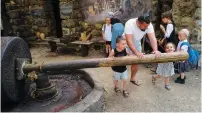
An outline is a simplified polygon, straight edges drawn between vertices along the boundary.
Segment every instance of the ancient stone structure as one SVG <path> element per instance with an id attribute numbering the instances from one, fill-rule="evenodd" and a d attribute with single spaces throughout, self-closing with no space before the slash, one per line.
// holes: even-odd
<path id="1" fill-rule="evenodd" d="M 190 33 L 189 41 L 194 45 L 192 46 L 200 50 L 200 46 L 199 46 L 201 42 L 201 4 L 201 0 L 174 0 L 173 3 L 173 7 L 172 11 L 174 22 L 175 20 L 176 27 L 178 31 L 183 28 L 185 28 L 189 29 Z"/>
<path id="2" fill-rule="evenodd" d="M 62 26 L 63 38 L 68 39 L 68 41 L 73 41 L 78 39 L 79 36 L 80 38 L 81 26 L 79 24 L 83 19 L 83 17 L 81 11 L 80 4 L 78 0 L 61 0 L 59 5 L 60 9 L 60 17 L 62 21 L 61 21 Z"/>
<path id="3" fill-rule="evenodd" d="M 36 32 L 44 33 L 46 37 L 47 36 L 55 35 L 55 23 L 53 11 L 52 1 L 50 0 L 14 0 L 16 1 L 11 0 L 6 2 L 6 11 L 9 16 L 10 20 L 11 25 L 12 23 L 12 34 L 16 36 L 16 35 L 26 39 L 28 37 L 34 36 Z"/>

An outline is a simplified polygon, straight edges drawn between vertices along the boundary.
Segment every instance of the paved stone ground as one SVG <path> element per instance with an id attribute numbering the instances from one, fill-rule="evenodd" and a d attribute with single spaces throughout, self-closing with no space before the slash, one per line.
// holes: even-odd
<path id="1" fill-rule="evenodd" d="M 151 74 L 150 68 L 145 68 L 144 65 L 140 65 L 140 70 L 137 74 L 137 79 L 141 81 L 141 86 L 136 86 L 130 83 L 128 78 L 128 91 L 130 92 L 130 96 L 128 98 L 124 98 L 121 93 L 118 95 L 115 94 L 113 88 L 113 73 L 110 67 L 105 67 L 88 69 L 84 69 L 88 72 L 93 75 L 96 80 L 103 84 L 105 91 L 105 100 L 106 102 L 105 111 L 110 112 L 130 112 L 128 111 L 137 112 L 168 112 L 166 111 L 175 112 L 201 112 L 201 70 L 196 70 L 186 73 L 187 78 L 186 80 L 186 84 L 183 85 L 174 83 L 175 78 L 176 80 L 177 75 L 173 76 L 170 81 L 170 84 L 172 88 L 169 92 L 164 87 L 164 83 L 162 78 L 158 80 L 154 86 L 151 82 L 151 78 L 152 72 Z M 53 53 L 47 52 L 50 50 L 40 47 L 42 48 L 32 48 L 31 50 L 33 61 L 38 61 L 36 63 L 53 61 L 70 60 L 94 58 L 100 58 L 104 56 L 100 51 L 90 50 L 89 57 L 82 57 L 75 55 L 57 55 Z M 128 66 L 129 75 L 130 73 L 130 67 Z"/>

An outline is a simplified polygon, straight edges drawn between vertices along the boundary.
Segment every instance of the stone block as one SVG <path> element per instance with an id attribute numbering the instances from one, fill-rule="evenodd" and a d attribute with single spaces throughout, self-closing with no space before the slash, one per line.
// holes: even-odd
<path id="1" fill-rule="evenodd" d="M 7 12 L 7 13 L 11 19 L 14 19 L 22 17 L 20 15 L 21 10 L 19 9 L 15 10 L 12 10 Z"/>
<path id="2" fill-rule="evenodd" d="M 20 6 L 18 5 L 13 5 L 9 3 L 7 3 L 5 4 L 6 8 L 7 11 L 12 10 L 16 10 L 20 8 Z"/>
<path id="3" fill-rule="evenodd" d="M 44 19 L 36 18 L 38 19 L 34 19 L 34 25 L 36 25 L 40 27 L 47 27 L 52 26 L 51 20 L 49 19 Z"/>
<path id="4" fill-rule="evenodd" d="M 15 0 L 15 3 L 18 5 L 23 6 L 27 6 L 31 5 L 30 2 L 34 2 L 38 0 Z"/>
<path id="5" fill-rule="evenodd" d="M 75 26 L 75 21 L 73 19 L 70 19 L 66 20 L 62 20 L 62 27 L 65 27 L 63 28 L 67 27 L 67 28 Z"/>
<path id="6" fill-rule="evenodd" d="M 39 31 L 39 27 L 35 25 L 33 27 L 32 25 L 32 30 L 35 31 Z"/>
<path id="7" fill-rule="evenodd" d="M 69 16 L 72 12 L 73 10 L 73 6 L 72 2 L 68 3 L 64 3 L 60 2 L 60 16 L 63 17 Z"/>
<path id="8" fill-rule="evenodd" d="M 10 23 L 12 23 L 14 25 L 19 26 L 17 25 L 22 25 L 27 24 L 25 20 L 24 19 L 24 18 L 20 19 L 10 19 Z"/>
<path id="9" fill-rule="evenodd" d="M 71 30 L 68 28 L 62 28 L 63 35 L 67 35 L 66 36 L 71 34 Z"/>
<path id="10" fill-rule="evenodd" d="M 196 6 L 197 8 L 201 8 L 201 0 L 196 0 Z"/>
<path id="11" fill-rule="evenodd" d="M 82 28 L 79 26 L 80 27 L 75 27 L 75 32 L 82 32 Z"/>
<path id="12" fill-rule="evenodd" d="M 97 30 L 101 30 L 103 25 L 101 24 L 95 24 L 95 29 Z"/>
<path id="13" fill-rule="evenodd" d="M 18 27 L 19 31 L 27 31 L 31 30 L 31 26 L 27 25 L 21 25 L 19 26 Z"/>
<path id="14" fill-rule="evenodd" d="M 18 5 L 22 6 L 23 4 L 23 0 L 15 0 L 15 3 Z"/>
<path id="15" fill-rule="evenodd" d="M 91 31 L 91 35 L 94 36 L 101 36 L 101 30 L 95 30 L 95 29 Z"/>
<path id="16" fill-rule="evenodd" d="M 32 25 L 34 22 L 34 18 L 31 16 L 27 16 L 26 15 L 25 20 L 28 25 Z"/>
<path id="17" fill-rule="evenodd" d="M 63 39 L 64 38 L 66 43 L 75 41 L 79 39 L 80 38 L 70 35 L 63 35 Z"/>
<path id="18" fill-rule="evenodd" d="M 185 27 L 186 29 L 186 27 L 193 28 L 194 24 L 194 19 L 191 17 L 185 17 L 181 18 L 181 25 L 180 23 L 181 27 Z"/>
<path id="19" fill-rule="evenodd" d="M 30 6 L 39 5 L 43 4 L 43 0 L 29 0 L 29 2 Z"/>
<path id="20" fill-rule="evenodd" d="M 35 34 L 31 31 L 21 31 L 20 33 L 20 37 L 24 38 L 25 37 L 30 37 L 34 35 Z"/>
<path id="21" fill-rule="evenodd" d="M 37 17 L 46 18 L 54 18 L 53 12 L 46 12 L 46 10 L 41 6 L 33 6 L 35 7 L 30 6 L 29 9 L 30 12 L 33 17 Z"/>
<path id="22" fill-rule="evenodd" d="M 200 28 L 194 28 L 191 30 L 191 34 L 190 39 L 192 43 L 200 43 L 201 41 L 201 32 L 202 32 Z"/>
<path id="23" fill-rule="evenodd" d="M 40 33 L 44 33 L 46 35 L 44 36 L 49 36 L 55 34 L 53 28 L 49 27 L 39 27 L 38 29 Z"/>
<path id="24" fill-rule="evenodd" d="M 78 9 L 80 6 L 79 1 L 73 1 L 73 9 Z"/>
<path id="25" fill-rule="evenodd" d="M 195 12 L 194 18 L 197 19 L 201 19 L 201 11 L 202 9 L 201 8 L 197 8 Z"/>

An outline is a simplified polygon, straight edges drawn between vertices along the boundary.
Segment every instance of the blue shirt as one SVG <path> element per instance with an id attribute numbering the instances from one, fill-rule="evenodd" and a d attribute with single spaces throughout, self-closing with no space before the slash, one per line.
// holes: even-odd
<path id="1" fill-rule="evenodd" d="M 122 35 L 124 31 L 124 27 L 122 23 L 117 23 L 113 25 L 112 30 L 112 38 L 111 43 L 112 49 L 115 49 L 116 47 L 116 40 L 118 36 L 122 36 Z"/>

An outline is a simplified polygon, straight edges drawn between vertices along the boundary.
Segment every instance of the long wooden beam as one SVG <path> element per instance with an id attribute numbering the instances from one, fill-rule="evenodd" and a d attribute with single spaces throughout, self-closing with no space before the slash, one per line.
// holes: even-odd
<path id="1" fill-rule="evenodd" d="M 161 53 L 159 57 L 155 57 L 155 55 L 153 54 L 144 55 L 144 57 L 143 58 L 139 58 L 135 56 L 116 57 L 112 58 L 101 58 L 89 59 L 79 60 L 65 61 L 55 62 L 51 62 L 40 64 L 35 64 L 37 65 L 31 64 L 26 64 L 23 68 L 24 73 L 28 73 L 34 71 L 40 72 L 55 71 L 62 71 L 72 69 L 92 68 L 103 67 L 119 66 L 126 65 L 138 64 L 151 63 L 158 63 L 169 62 L 182 61 L 188 59 L 188 53 L 186 52 L 176 52 L 172 53 Z"/>

